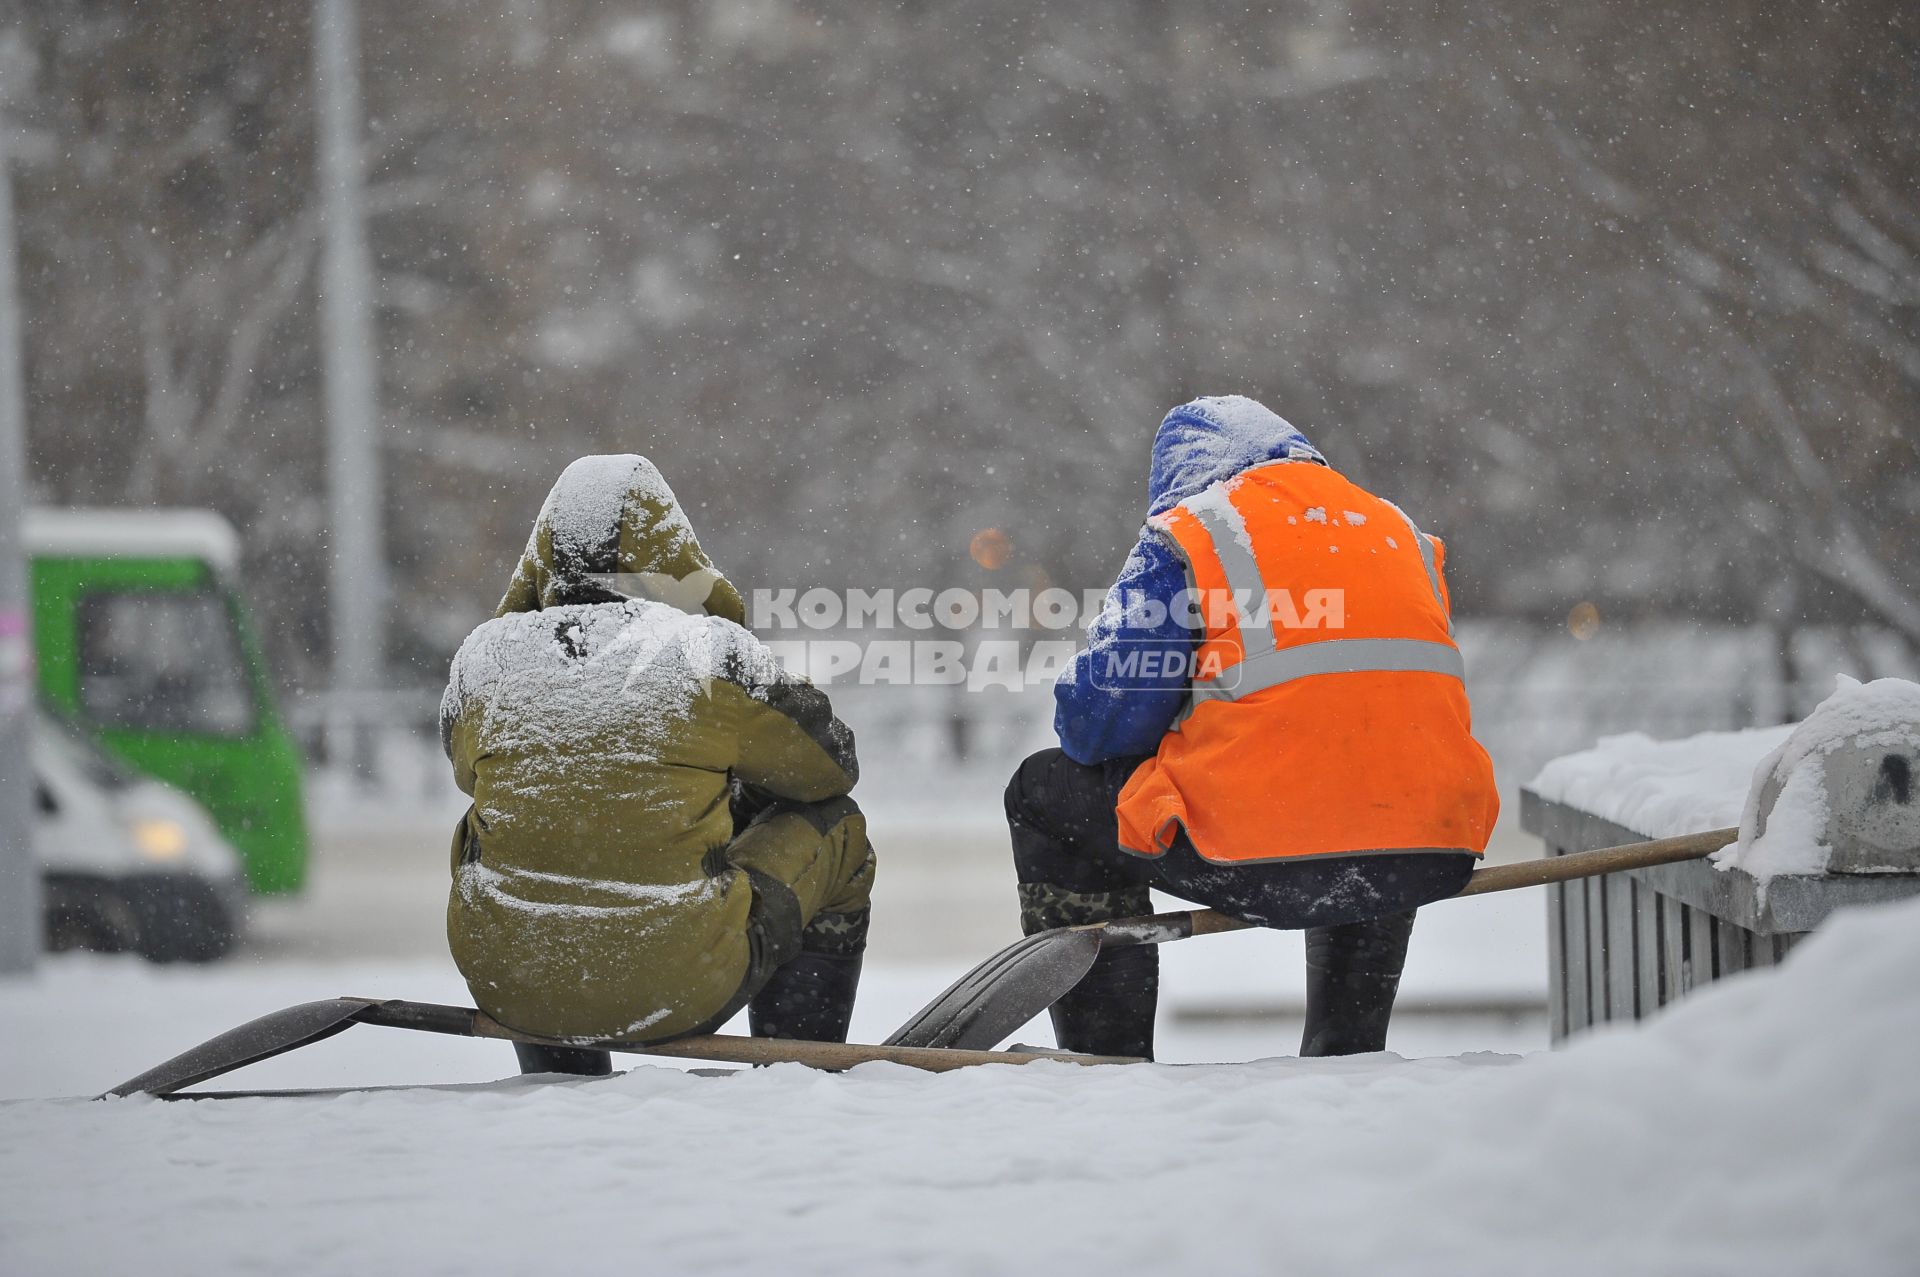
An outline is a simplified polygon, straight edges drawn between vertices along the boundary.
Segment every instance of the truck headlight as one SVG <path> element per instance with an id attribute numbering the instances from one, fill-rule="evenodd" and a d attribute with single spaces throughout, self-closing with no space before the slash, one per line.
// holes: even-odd
<path id="1" fill-rule="evenodd" d="M 172 861 L 181 857 L 187 849 L 188 835 L 183 825 L 174 819 L 146 818 L 131 822 L 130 831 L 133 843 L 144 858 L 156 861 Z"/>

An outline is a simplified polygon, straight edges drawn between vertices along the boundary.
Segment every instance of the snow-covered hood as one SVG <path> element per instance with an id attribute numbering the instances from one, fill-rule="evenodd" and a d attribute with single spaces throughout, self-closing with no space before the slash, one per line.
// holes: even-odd
<path id="1" fill-rule="evenodd" d="M 1295 427 L 1257 401 L 1236 395 L 1197 398 L 1170 411 L 1159 426 L 1154 440 L 1149 481 L 1149 516 L 1160 514 L 1218 482 L 1263 462 L 1287 459 L 1325 464 L 1324 458 Z"/>
<path id="2" fill-rule="evenodd" d="M 569 465 L 548 494 L 496 616 L 540 610 L 562 604 L 605 602 L 636 597 L 666 602 L 690 614 L 709 613 L 744 625 L 742 598 L 703 551 L 677 499 L 656 466 L 637 453 L 584 456 Z"/>

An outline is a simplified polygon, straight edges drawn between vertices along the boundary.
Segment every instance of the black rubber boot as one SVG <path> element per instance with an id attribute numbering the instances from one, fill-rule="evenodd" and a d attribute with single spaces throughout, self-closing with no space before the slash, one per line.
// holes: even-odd
<path id="1" fill-rule="evenodd" d="M 846 1042 L 863 959 L 861 955 L 844 956 L 804 952 L 778 969 L 749 1003 L 749 1023 L 754 1037 L 793 1039 L 826 1042 Z"/>
<path id="2" fill-rule="evenodd" d="M 818 914 L 801 934 L 801 954 L 780 966 L 749 1002 L 749 1023 L 752 1036 L 830 1042 L 846 1042 L 856 997 L 871 911 L 849 914 Z"/>
<path id="3" fill-rule="evenodd" d="M 1158 951 L 1153 945 L 1115 949 L 1102 953 L 1080 983 L 1054 1003 L 1049 1012 L 1059 1048 L 1089 1054 L 1129 1056 L 1152 1059 L 1158 980 Z M 1020 883 L 1022 931 L 1028 935 L 1055 927 L 1079 925 L 1150 913 L 1150 900 L 1145 885 L 1097 893 L 1077 892 L 1049 883 Z"/>
<path id="4" fill-rule="evenodd" d="M 1311 929 L 1306 932 L 1307 1010 L 1300 1055 L 1304 1057 L 1347 1055 L 1385 1050 L 1390 1018 L 1416 913 L 1410 911 L 1361 922 Z"/>
<path id="5" fill-rule="evenodd" d="M 517 1042 L 513 1044 L 522 1075 L 552 1073 L 594 1077 L 610 1075 L 612 1071 L 611 1054 L 607 1051 L 584 1048 L 553 1047 Z"/>
<path id="6" fill-rule="evenodd" d="M 1158 985 L 1158 950 L 1151 945 L 1116 949 L 1102 954 L 1079 984 L 1048 1010 L 1059 1048 L 1086 1054 L 1136 1057 L 1151 1060 Z"/>

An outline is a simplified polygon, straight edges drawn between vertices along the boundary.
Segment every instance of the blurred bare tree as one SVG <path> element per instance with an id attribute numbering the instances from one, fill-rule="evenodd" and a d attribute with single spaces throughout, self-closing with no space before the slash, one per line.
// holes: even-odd
<path id="1" fill-rule="evenodd" d="M 1912 425 L 1920 398 L 1920 14 L 1901 0 L 1776 4 L 1335 3 L 693 0 L 645 5 L 520 0 L 489 7 L 420 0 L 363 11 L 393 557 L 401 676 L 425 681 L 495 594 L 542 492 L 566 460 L 588 450 L 638 449 L 660 461 L 720 559 L 747 584 L 980 583 L 966 544 L 985 525 L 1013 536 L 1008 579 L 1101 585 L 1137 526 L 1149 435 L 1164 409 L 1195 393 L 1248 392 L 1300 423 L 1342 465 L 1450 538 L 1458 594 L 1472 611 L 1557 617 L 1583 599 L 1607 611 L 1739 620 L 1870 619 L 1920 638 L 1920 463 Z M 36 67 L 34 126 L 54 141 L 20 176 L 35 474 L 45 500 L 210 503 L 242 524 L 282 672 L 303 681 L 324 668 L 325 615 L 307 6 L 297 0 L 39 1 L 3 18 Z"/>

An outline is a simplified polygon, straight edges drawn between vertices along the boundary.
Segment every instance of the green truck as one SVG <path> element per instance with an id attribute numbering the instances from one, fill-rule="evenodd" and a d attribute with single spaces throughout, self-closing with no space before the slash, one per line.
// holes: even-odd
<path id="1" fill-rule="evenodd" d="M 39 694 L 46 706 L 137 770 L 178 787 L 202 804 L 242 859 L 248 884 L 255 894 L 296 893 L 304 883 L 308 857 L 300 752 L 278 713 L 264 663 L 235 584 L 240 542 L 232 526 L 214 512 L 199 510 L 35 509 L 26 514 Z"/>

